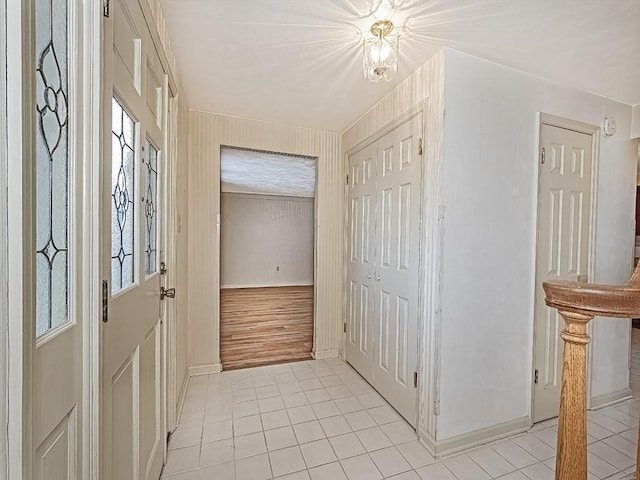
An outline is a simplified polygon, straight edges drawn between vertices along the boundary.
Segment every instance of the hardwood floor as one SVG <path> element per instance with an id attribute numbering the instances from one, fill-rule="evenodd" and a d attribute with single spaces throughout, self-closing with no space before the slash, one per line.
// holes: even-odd
<path id="1" fill-rule="evenodd" d="M 228 370 L 310 359 L 313 342 L 313 286 L 294 286 L 292 287 L 276 287 L 229 289 L 221 289 L 220 298 L 221 358 L 224 370 Z"/>

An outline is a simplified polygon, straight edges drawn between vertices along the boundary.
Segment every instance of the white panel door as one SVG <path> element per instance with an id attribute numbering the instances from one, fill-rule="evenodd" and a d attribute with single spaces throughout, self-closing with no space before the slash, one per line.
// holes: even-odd
<path id="1" fill-rule="evenodd" d="M 348 256 L 348 299 L 347 341 L 346 354 L 348 360 L 368 382 L 373 383 L 374 347 L 373 343 L 374 333 L 374 306 L 375 206 L 376 186 L 374 177 L 377 154 L 377 144 L 372 144 L 355 154 L 349 157 L 348 233 L 349 237 Z"/>
<path id="2" fill-rule="evenodd" d="M 27 318 L 34 318 L 32 336 L 28 344 L 33 349 L 30 394 L 31 403 L 24 416 L 31 426 L 31 446 L 24 456 L 31 461 L 29 478 L 36 480 L 68 480 L 82 478 L 83 416 L 83 357 L 82 353 L 83 331 L 88 320 L 82 317 L 83 266 L 82 171 L 82 46 L 77 39 L 82 37 L 79 21 L 83 4 L 74 0 L 32 0 L 33 32 L 24 27 L 32 42 L 30 77 L 34 97 L 26 96 L 30 135 L 24 139 L 32 139 L 31 154 L 26 170 L 29 176 L 31 200 L 25 203 L 33 208 L 25 218 L 30 244 L 29 261 L 24 262 L 28 286 L 24 289 L 32 294 Z"/>
<path id="3" fill-rule="evenodd" d="M 414 384 L 414 373 L 417 369 L 420 223 L 420 211 L 422 162 L 418 147 L 423 117 L 420 113 L 359 152 L 349 157 L 349 237 L 347 345 L 346 360 L 373 385 L 409 423 L 416 426 L 417 410 L 417 390 Z"/>
<path id="4" fill-rule="evenodd" d="M 421 127 L 421 115 L 417 115 L 380 139 L 378 143 L 377 182 L 377 206 L 375 242 L 376 266 L 374 274 L 376 281 L 374 386 L 405 418 L 411 425 L 416 425 L 417 413 L 416 395 L 417 391 L 414 385 L 414 374 L 417 370 L 419 277 L 421 157 L 418 153 Z"/>
<path id="5" fill-rule="evenodd" d="M 557 310 L 546 306 L 542 283 L 548 279 L 559 279 L 585 282 L 589 265 L 589 237 L 592 159 L 592 139 L 590 135 L 543 124 L 541 134 L 541 157 L 539 184 L 535 311 L 535 365 L 537 381 L 534 385 L 533 420 L 537 422 L 558 416 L 561 381 L 563 343 L 560 336 L 564 323 Z"/>
<path id="6" fill-rule="evenodd" d="M 108 322 L 103 323 L 101 334 L 102 366 L 101 429 L 101 465 L 103 478 L 110 480 L 155 480 L 160 476 L 166 444 L 164 421 L 163 348 L 160 289 L 161 284 L 159 262 L 163 222 L 163 184 L 164 166 L 165 82 L 164 73 L 137 1 L 116 0 L 111 2 L 111 17 L 105 20 L 105 87 L 104 112 L 105 116 L 103 176 L 103 269 L 109 282 L 105 293 L 109 300 Z"/>

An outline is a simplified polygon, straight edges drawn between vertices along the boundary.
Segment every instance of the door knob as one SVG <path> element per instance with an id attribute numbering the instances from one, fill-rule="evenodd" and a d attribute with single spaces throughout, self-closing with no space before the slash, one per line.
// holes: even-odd
<path id="1" fill-rule="evenodd" d="M 165 289 L 165 287 L 161 287 L 160 293 L 160 297 L 162 301 L 165 297 L 171 298 L 175 298 L 175 288 L 173 288 Z"/>

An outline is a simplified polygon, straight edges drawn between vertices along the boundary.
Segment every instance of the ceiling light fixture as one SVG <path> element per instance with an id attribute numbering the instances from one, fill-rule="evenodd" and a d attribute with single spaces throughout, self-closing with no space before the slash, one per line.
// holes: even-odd
<path id="1" fill-rule="evenodd" d="M 370 27 L 370 35 L 366 34 L 363 43 L 363 74 L 365 78 L 373 82 L 377 82 L 383 79 L 388 82 L 394 79 L 397 73 L 398 51 L 399 35 L 394 29 L 393 23 L 389 20 L 378 20 Z"/>

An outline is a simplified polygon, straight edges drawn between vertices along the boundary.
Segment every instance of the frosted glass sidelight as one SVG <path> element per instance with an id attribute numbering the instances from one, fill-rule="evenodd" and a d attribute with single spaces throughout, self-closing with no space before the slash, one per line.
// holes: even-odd
<path id="1" fill-rule="evenodd" d="M 157 271 L 157 212 L 158 190 L 158 151 L 151 142 L 147 140 L 146 156 L 143 160 L 145 176 L 144 193 L 145 235 L 145 246 L 144 250 L 145 260 L 145 273 L 149 275 Z"/>
<path id="2" fill-rule="evenodd" d="M 69 146 L 68 51 L 68 15 L 67 0 L 36 0 L 35 5 L 35 43 L 36 123 L 35 127 L 36 199 L 36 336 L 40 336 L 69 321 L 69 253 L 68 241 L 69 213 Z"/>
<path id="3" fill-rule="evenodd" d="M 134 249 L 135 231 L 135 150 L 135 124 L 133 120 L 116 99 L 112 100 L 112 213 L 111 218 L 112 256 L 112 292 L 116 292 L 126 287 L 134 282 L 135 274 L 135 253 Z"/>

